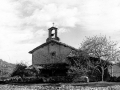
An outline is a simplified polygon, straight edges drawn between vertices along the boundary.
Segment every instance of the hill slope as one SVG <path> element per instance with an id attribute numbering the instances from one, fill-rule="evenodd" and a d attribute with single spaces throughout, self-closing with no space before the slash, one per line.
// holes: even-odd
<path id="1" fill-rule="evenodd" d="M 15 64 L 9 63 L 5 61 L 4 62 L 1 58 L 0 61 L 0 77 L 4 76 L 8 76 L 11 72 L 12 73 L 13 70 L 15 66 Z"/>

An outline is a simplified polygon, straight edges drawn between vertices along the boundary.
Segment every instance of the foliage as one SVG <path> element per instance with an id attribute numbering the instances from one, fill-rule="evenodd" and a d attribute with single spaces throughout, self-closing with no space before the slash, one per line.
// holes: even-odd
<path id="1" fill-rule="evenodd" d="M 88 77 L 88 73 L 90 72 L 90 66 L 89 68 L 90 62 L 89 56 L 84 52 L 82 51 L 76 51 L 78 52 L 75 51 L 71 52 L 71 54 L 66 58 L 68 58 L 68 62 L 70 66 L 68 73 L 68 77 L 69 76 L 73 77 L 73 82 L 76 82 L 76 77 L 80 80 L 77 80 L 78 83 L 80 81 L 81 83 L 80 78 L 81 80 L 81 76 L 85 76 Z"/>
<path id="2" fill-rule="evenodd" d="M 68 64 L 53 64 L 42 66 L 45 68 L 41 70 L 38 69 L 38 66 L 32 66 L 28 67 L 24 64 L 17 64 L 15 70 L 14 68 L 14 72 L 11 74 L 11 78 L 8 79 L 7 82 L 9 81 L 10 82 L 15 82 L 19 83 L 23 82 L 28 83 L 37 83 L 37 82 L 41 83 L 45 82 L 43 83 L 49 83 L 64 82 L 69 82 L 71 80 L 70 77 L 66 76 L 67 74 L 66 75 L 67 70 L 66 65 Z M 62 69 L 62 73 L 61 71 Z M 62 76 L 59 76 L 60 75 Z"/>
<path id="3" fill-rule="evenodd" d="M 39 77 L 41 73 L 40 74 L 40 70 L 36 67 L 38 66 L 31 66 L 31 69 L 29 69 L 29 67 L 24 70 L 24 74 L 27 78 L 28 77 L 34 76 Z"/>
<path id="4" fill-rule="evenodd" d="M 95 36 L 91 37 L 87 37 L 85 41 L 81 44 L 81 48 L 80 49 L 86 52 L 86 53 L 92 57 L 98 58 L 98 62 L 99 61 L 97 65 L 95 66 L 93 65 L 94 70 L 97 68 L 101 73 L 101 78 L 103 82 L 104 78 L 104 73 L 105 73 L 104 71 L 112 64 L 108 64 L 108 62 L 114 61 L 118 61 L 120 56 L 120 52 L 117 48 L 117 43 L 114 42 L 109 40 L 106 36 Z M 100 70 L 96 67 L 102 68 Z M 102 61 L 104 60 L 105 62 Z"/>
<path id="5" fill-rule="evenodd" d="M 43 83 L 62 83 L 60 82 L 64 83 L 68 83 L 72 82 L 72 78 L 67 76 L 52 76 L 48 77 L 41 77 L 41 78 L 43 81 Z"/>
<path id="6" fill-rule="evenodd" d="M 11 82 L 9 83 L 16 82 L 22 82 L 24 80 L 19 76 L 13 76 L 15 77 L 11 77 L 5 80 L 6 83 L 8 83 Z"/>
<path id="7" fill-rule="evenodd" d="M 26 65 L 22 63 L 18 64 L 17 64 L 14 70 L 11 75 L 11 77 L 16 76 L 24 77 L 24 72 L 26 67 L 27 69 L 27 65 Z"/>
<path id="8" fill-rule="evenodd" d="M 110 79 L 109 77 L 107 81 L 112 82 L 120 82 L 120 76 L 118 77 L 114 76 L 112 77 L 111 75 Z"/>
<path id="9" fill-rule="evenodd" d="M 80 84 L 73 84 L 75 85 L 71 84 L 60 84 L 58 85 L 54 84 L 50 85 L 52 84 L 42 85 L 37 84 L 31 85 L 26 85 L 28 84 L 24 85 L 13 85 L 9 84 L 5 85 L 7 84 L 3 85 L 0 85 L 1 90 L 119 90 L 120 89 L 120 85 L 115 83 L 110 83 L 112 84 L 106 83 L 91 83 L 93 84 L 89 83 L 91 84 L 85 83 L 87 84 L 82 84 L 78 83 Z"/>
<path id="10" fill-rule="evenodd" d="M 90 71 L 92 71 L 88 73 L 89 75 L 90 81 L 101 81 L 102 73 L 101 75 L 102 70 L 100 66 L 102 66 L 103 63 L 105 63 L 107 64 L 103 67 L 106 68 L 110 63 L 103 60 L 101 60 L 101 63 L 98 58 L 90 57 L 90 61 L 91 63 L 89 64 L 92 64 L 88 66 L 90 66 Z M 104 78 L 105 82 L 109 77 L 110 79 L 110 74 L 108 70 L 108 68 L 106 69 L 104 69 Z"/>
<path id="11" fill-rule="evenodd" d="M 40 73 L 39 70 L 37 70 L 36 66 L 27 67 L 27 65 L 22 63 L 18 64 L 16 64 L 16 66 L 12 74 L 11 73 L 11 77 L 6 80 L 6 82 L 10 82 L 23 83 L 32 83 L 43 82 L 41 78 L 39 76 Z"/>
<path id="12" fill-rule="evenodd" d="M 26 77 L 22 78 L 19 76 L 15 76 L 10 78 L 9 78 L 4 81 L 7 83 L 43 83 L 43 79 L 42 78 L 32 77 Z"/>
<path id="13" fill-rule="evenodd" d="M 68 57 L 68 60 L 71 67 L 70 68 L 68 72 L 68 76 L 74 77 L 73 78 L 73 82 L 81 82 L 81 76 L 85 76 L 89 78 L 90 79 L 89 81 L 93 82 L 100 81 L 101 79 L 101 69 L 100 67 L 96 67 L 94 66 L 100 65 L 105 62 L 108 63 L 105 65 L 110 64 L 103 60 L 102 59 L 101 63 L 99 63 L 99 59 L 98 58 L 90 57 L 86 54 L 82 52 L 78 52 L 80 53 L 75 54 L 77 53 L 74 53 L 74 56 L 70 57 Z M 108 71 L 107 69 L 103 72 L 105 72 L 104 74 L 104 78 L 109 78 L 110 76 Z"/>
<path id="14" fill-rule="evenodd" d="M 33 77 L 33 76 L 37 78 L 40 76 L 40 71 L 37 67 L 37 66 L 26 67 L 28 66 L 22 63 L 19 64 L 17 64 L 12 74 L 11 73 L 11 77 L 18 76 L 22 77 L 20 78 L 29 77 Z"/>
<path id="15" fill-rule="evenodd" d="M 74 77 L 73 81 L 74 83 L 85 82 L 89 82 L 89 80 L 88 76 L 83 76 L 77 77 L 78 76 Z"/>

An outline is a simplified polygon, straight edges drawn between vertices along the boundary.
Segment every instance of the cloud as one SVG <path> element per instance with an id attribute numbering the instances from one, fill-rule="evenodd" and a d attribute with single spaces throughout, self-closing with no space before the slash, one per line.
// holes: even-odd
<path id="1" fill-rule="evenodd" d="M 57 24 L 55 25 L 63 28 L 64 27 L 78 27 L 75 25 L 79 25 L 83 27 L 84 27 L 85 30 L 89 30 L 103 32 L 103 31 L 107 33 L 112 33 L 114 30 L 119 31 L 120 27 L 119 25 L 120 19 L 120 11 L 119 13 L 120 5 L 120 1 L 116 0 L 105 0 L 107 1 L 101 0 L 74 0 L 50 0 L 52 1 L 47 0 L 41 1 L 43 0 L 34 0 L 36 1 L 30 0 L 26 0 L 22 1 L 18 0 L 20 4 L 18 11 L 19 9 L 20 11 L 20 15 L 22 15 L 23 21 L 23 25 L 27 28 L 31 26 L 34 27 L 50 27 L 53 22 L 54 22 Z"/>
<path id="2" fill-rule="evenodd" d="M 120 14 L 119 9 L 120 11 L 120 7 L 119 5 L 120 1 L 116 0 L 112 1 L 114 0 L 108 0 L 110 1 L 106 0 L 107 1 L 100 0 L 102 1 L 96 0 L 97 1 L 92 0 L 92 2 L 90 1 L 86 1 L 88 2 L 84 5 L 83 9 L 84 7 L 83 11 L 84 9 L 84 14 L 83 19 L 85 23 L 85 25 L 84 25 L 87 29 L 92 30 L 105 31 L 109 32 L 118 31 L 120 28 L 119 24 L 120 22 Z"/>
<path id="3" fill-rule="evenodd" d="M 22 15 L 19 17 L 23 18 L 23 20 L 24 24 L 28 26 L 30 25 L 42 27 L 46 27 L 46 26 L 48 27 L 52 24 L 50 23 L 56 22 L 57 22 L 57 23 L 59 26 L 74 27 L 75 25 L 78 21 L 78 19 L 76 18 L 78 11 L 76 7 L 71 8 L 64 4 L 56 5 L 58 4 L 55 4 L 59 2 L 54 3 L 55 1 L 53 0 L 53 3 L 40 4 L 40 1 L 39 0 L 35 0 L 34 2 L 31 0 L 26 0 L 24 1 L 17 1 L 17 3 L 20 3 L 18 10 L 20 11 L 20 15 Z"/>
<path id="4" fill-rule="evenodd" d="M 42 27 L 50 26 L 52 22 L 56 22 L 57 24 L 57 25 L 65 27 L 75 27 L 77 23 L 78 24 L 85 26 L 87 29 L 92 30 L 103 30 L 101 29 L 113 30 L 115 26 L 117 30 L 119 29 L 119 25 L 116 23 L 120 21 L 119 15 L 120 15 L 119 11 L 120 7 L 120 1 L 118 0 L 105 0 L 107 1 L 101 0 L 63 0 L 33 0 L 15 0 L 15 3 L 18 3 L 16 7 L 19 12 L 19 14 L 21 17 L 25 25 L 30 25 Z"/>
<path id="5" fill-rule="evenodd" d="M 53 22 L 55 23 L 55 26 L 59 28 L 59 35 L 62 37 L 65 33 L 64 37 L 68 36 L 70 36 L 66 34 L 70 34 L 72 37 L 76 37 L 77 34 L 79 38 L 83 38 L 83 36 L 97 34 L 103 34 L 111 36 L 115 39 L 113 40 L 119 40 L 120 31 L 120 24 L 119 26 L 120 20 L 120 1 L 118 0 L 1 0 L 0 3 L 0 54 L 1 58 L 8 60 L 8 61 L 12 59 L 13 61 L 11 62 L 15 62 L 18 57 L 18 60 L 22 60 L 24 59 L 29 60 L 31 59 L 27 53 L 28 53 L 28 51 L 32 49 L 38 45 L 45 42 L 46 39 L 48 34 L 48 28 L 51 27 Z M 73 34 L 72 32 L 74 32 L 74 36 Z M 68 42 L 72 42 L 70 41 L 68 40 Z"/>
<path id="6" fill-rule="evenodd" d="M 33 38 L 26 40 L 20 41 L 23 42 L 27 42 L 25 43 L 34 42 L 40 42 L 40 38 L 44 37 L 44 35 L 46 35 L 48 30 L 47 29 L 52 26 L 53 21 L 54 22 L 56 27 L 60 27 L 60 28 L 59 31 L 60 32 L 65 32 L 69 30 L 66 30 L 68 26 L 69 27 L 75 27 L 78 21 L 77 14 L 78 16 L 78 9 L 75 7 L 72 8 L 65 4 L 63 4 L 62 5 L 63 1 L 57 1 L 53 0 L 53 1 L 49 3 L 49 1 L 45 0 L 46 1 L 34 0 L 36 1 L 30 0 L 26 0 L 22 1 L 18 0 L 14 2 L 20 7 L 15 8 L 19 11 L 18 15 L 20 19 L 21 17 L 21 29 L 24 30 L 30 30 L 33 34 Z M 35 34 L 39 32 L 40 32 L 39 34 Z M 61 4 L 57 4 L 60 3 L 61 3 Z M 62 27 L 62 30 L 60 30 L 61 29 Z M 64 30 L 66 31 L 63 31 Z"/>
<path id="7" fill-rule="evenodd" d="M 37 44 L 31 45 L 33 44 L 18 44 L 19 41 L 20 43 L 20 41 L 28 39 L 33 38 L 33 34 L 32 32 L 28 30 L 22 31 L 20 27 L 22 23 L 21 17 L 20 19 L 17 14 L 18 14 L 18 12 L 15 7 L 16 7 L 16 3 L 11 2 L 11 0 L 3 0 L 3 1 L 1 0 L 0 3 L 0 58 L 9 62 L 15 63 L 18 59 L 18 62 L 21 58 L 21 60 L 24 59 L 30 60 L 30 58 L 28 57 L 22 57 L 22 55 L 26 55 L 28 52 L 32 47 L 33 46 Z M 29 50 L 27 49 L 25 48 L 29 48 Z M 23 48 L 24 46 L 24 50 Z"/>

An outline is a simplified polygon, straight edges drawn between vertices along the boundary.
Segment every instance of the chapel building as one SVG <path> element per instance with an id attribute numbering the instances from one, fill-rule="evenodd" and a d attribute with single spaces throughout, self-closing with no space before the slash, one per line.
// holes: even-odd
<path id="1" fill-rule="evenodd" d="M 47 37 L 46 42 L 30 51 L 29 53 L 32 54 L 32 65 L 36 65 L 49 64 L 64 63 L 68 62 L 66 61 L 66 57 L 73 51 L 77 51 L 77 49 L 68 45 L 64 43 L 60 42 L 60 38 L 58 36 L 58 28 L 57 28 L 53 26 L 54 27 L 49 28 L 48 31 L 48 39 Z"/>

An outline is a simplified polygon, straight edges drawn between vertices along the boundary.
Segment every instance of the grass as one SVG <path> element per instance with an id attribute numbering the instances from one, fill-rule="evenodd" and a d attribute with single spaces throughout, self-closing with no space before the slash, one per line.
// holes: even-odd
<path id="1" fill-rule="evenodd" d="M 92 82 L 88 83 L 73 83 L 70 85 L 77 86 L 84 86 L 97 87 L 105 87 L 109 86 L 120 85 L 120 82 Z"/>
<path id="2" fill-rule="evenodd" d="M 25 85 L 21 84 L 10 84 L 0 85 L 0 90 L 120 90 L 120 83 L 118 82 L 93 82 L 91 83 L 71 83 L 67 84 L 69 83 L 66 83 L 62 84 L 64 83 L 54 84 L 23 84 Z"/>

